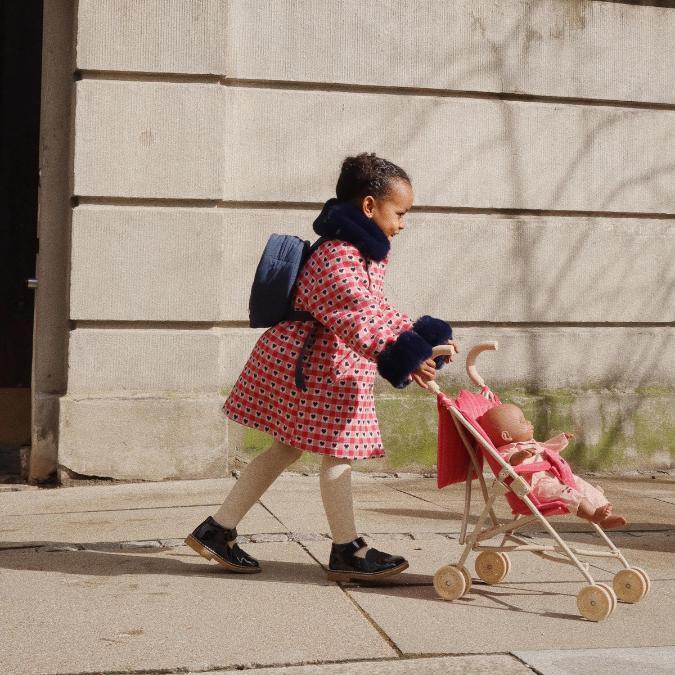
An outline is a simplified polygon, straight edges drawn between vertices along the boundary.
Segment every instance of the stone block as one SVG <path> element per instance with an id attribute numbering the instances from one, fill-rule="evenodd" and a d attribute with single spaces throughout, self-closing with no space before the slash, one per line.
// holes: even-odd
<path id="1" fill-rule="evenodd" d="M 334 0 L 318 3 L 313 0 L 233 0 L 225 3 L 214 0 L 143 0 L 82 0 L 78 7 L 77 65 L 79 69 L 222 75 L 235 80 L 280 81 L 458 91 L 499 92 L 546 96 L 672 103 L 674 86 L 672 63 L 675 18 L 667 8 L 602 2 L 570 2 L 566 0 L 522 0 L 510 3 L 495 3 L 488 0 L 457 0 L 449 4 L 432 0 L 408 0 L 386 3 L 362 3 L 355 0 Z"/>
<path id="2" fill-rule="evenodd" d="M 76 97 L 74 168 L 74 194 L 102 197 L 139 197 L 212 199 L 220 196 L 222 179 L 220 168 L 225 159 L 222 146 L 223 108 L 222 88 L 214 84 L 178 84 L 167 82 L 84 80 L 77 82 Z"/>
<path id="3" fill-rule="evenodd" d="M 203 74 L 225 72 L 225 55 L 227 4 L 218 0 L 144 0 L 140 2 L 133 0 L 82 0 L 78 3 L 77 32 L 77 68 L 84 69 Z"/>
<path id="4" fill-rule="evenodd" d="M 506 3 L 489 0 L 456 0 L 449 2 L 414 0 L 367 4 L 356 0 L 317 2 L 313 0 L 283 0 L 270 3 L 265 0 L 233 0 L 228 16 L 227 69 L 230 78 L 243 79 L 404 87 L 460 91 L 497 92 L 551 96 L 673 103 L 675 88 L 675 74 L 672 66 L 675 17 L 668 8 L 605 2 L 571 2 L 567 0 L 520 0 Z"/>
<path id="5" fill-rule="evenodd" d="M 675 153 L 675 135 L 669 111 L 438 97 L 226 87 L 214 85 L 85 80 L 78 82 L 75 139 L 75 194 L 83 196 L 193 198 L 239 201 L 322 202 L 332 193 L 343 156 L 368 149 L 395 161 L 409 171 L 415 182 L 417 204 L 436 207 L 492 208 L 673 213 L 673 168 L 663 159 Z M 658 158 L 644 149 L 659 149 Z"/>
<path id="6" fill-rule="evenodd" d="M 224 247 L 222 217 L 217 209 L 119 207 L 109 206 L 82 206 L 73 210 L 70 318 L 79 320 L 212 321 L 221 318 L 222 276 L 224 258 L 231 245 Z"/>
<path id="7" fill-rule="evenodd" d="M 204 396 L 192 398 L 162 398 L 148 395 L 138 398 L 81 398 L 66 394 L 61 400 L 59 464 L 80 474 L 125 479 L 142 478 L 146 480 L 162 480 L 174 478 L 208 478 L 225 475 L 227 463 L 227 439 L 225 418 L 222 413 L 222 399 L 217 396 Z"/>
<path id="8" fill-rule="evenodd" d="M 225 118 L 228 122 L 223 131 L 227 156 L 223 166 L 223 199 L 241 201 L 323 202 L 333 191 L 343 157 L 366 150 L 388 158 L 405 168 L 413 178 L 417 205 L 444 207 L 670 213 L 675 211 L 674 170 L 667 159 L 675 154 L 674 123 L 670 111 L 541 103 L 330 91 L 298 91 L 241 87 L 225 89 Z M 126 174 L 134 182 L 134 168 Z"/>
<path id="9" fill-rule="evenodd" d="M 103 395 L 111 393 L 118 395 L 130 395 L 138 391 L 164 392 L 171 395 L 184 396 L 191 392 L 214 392 L 221 382 L 218 365 L 221 339 L 218 330 L 142 329 L 116 329 L 82 328 L 72 331 L 69 349 L 70 370 L 69 393 L 75 395 Z"/>
<path id="10" fill-rule="evenodd" d="M 675 233 L 672 221 L 640 219 L 526 217 L 522 218 L 426 213 L 413 213 L 408 217 L 409 225 L 394 241 L 387 277 L 388 299 L 396 306 L 415 316 L 427 313 L 453 321 L 509 323 L 514 322 L 666 322 L 672 318 L 666 309 L 675 305 L 675 274 L 671 255 Z"/>
<path id="11" fill-rule="evenodd" d="M 449 387 L 470 385 L 463 368 L 465 355 L 472 346 L 480 342 L 495 340 L 499 343 L 499 352 L 482 354 L 478 363 L 480 374 L 492 387 L 524 387 L 532 391 L 539 389 L 607 389 L 632 390 L 673 386 L 673 327 L 455 327 L 455 335 L 461 351 L 454 365 L 445 367 L 439 374 L 440 382 Z M 262 329 L 232 328 L 214 328 L 207 331 L 156 329 L 78 329 L 72 333 L 71 358 L 71 395 L 78 396 L 115 393 L 130 397 L 149 392 L 155 395 L 183 396 L 193 392 L 210 392 L 227 393 L 243 368 Z M 381 379 L 381 391 L 386 397 L 395 391 Z"/>
<path id="12" fill-rule="evenodd" d="M 392 304 L 414 317 L 427 313 L 458 322 L 659 322 L 671 319 L 664 311 L 675 304 L 675 280 L 670 252 L 675 231 L 670 220 L 621 218 L 547 217 L 532 216 L 516 218 L 480 215 L 414 212 L 407 217 L 407 228 L 393 241 L 387 278 L 387 293 Z M 271 233 L 294 234 L 313 241 L 316 237 L 311 227 L 319 209 L 179 208 L 150 208 L 86 205 L 74 210 L 71 292 L 71 318 L 92 320 L 197 321 L 247 321 L 250 288 L 263 247 Z"/>

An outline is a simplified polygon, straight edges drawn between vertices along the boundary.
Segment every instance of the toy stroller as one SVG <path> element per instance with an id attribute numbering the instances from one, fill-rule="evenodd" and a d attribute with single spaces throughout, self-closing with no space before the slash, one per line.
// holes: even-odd
<path id="1" fill-rule="evenodd" d="M 530 552 L 544 559 L 575 566 L 589 583 L 577 593 L 577 606 L 580 614 L 588 620 L 599 621 L 606 619 L 616 607 L 617 598 L 628 603 L 639 602 L 650 590 L 650 579 L 644 570 L 630 566 L 622 554 L 597 524 L 591 523 L 609 550 L 601 551 L 582 549 L 566 544 L 547 518 L 569 512 L 560 501 L 540 502 L 532 493 L 532 487 L 521 475 L 528 470 L 522 465 L 514 467 L 504 460 L 477 421 L 487 410 L 502 403 L 485 384 L 475 368 L 475 359 L 483 350 L 497 350 L 497 342 L 485 342 L 474 347 L 468 354 L 466 367 L 469 378 L 482 389 L 478 395 L 462 389 L 455 399 L 450 399 L 441 392 L 436 382 L 429 382 L 429 389 L 436 394 L 439 417 L 438 454 L 438 487 L 465 481 L 465 505 L 459 540 L 464 549 L 457 564 L 442 566 L 434 575 L 434 588 L 440 597 L 449 601 L 457 600 L 471 590 L 471 576 L 464 564 L 472 551 L 479 551 L 475 564 L 475 572 L 486 584 L 496 584 L 504 580 L 512 566 L 507 552 Z M 613 578 L 613 587 L 593 580 L 587 563 L 581 562 L 577 556 L 616 558 L 623 567 Z M 515 531 L 537 520 L 551 536 L 553 544 L 546 545 L 534 544 L 517 535 Z M 472 482 L 478 480 L 485 504 L 472 533 L 467 538 L 467 524 L 471 509 Z M 514 515 L 512 520 L 499 522 L 492 508 L 499 495 L 505 495 Z M 489 489 L 483 474 L 483 458 L 487 462 L 494 476 L 494 481 Z M 434 347 L 433 357 L 455 353 L 453 346 Z M 501 534 L 500 545 L 487 545 L 483 542 Z"/>

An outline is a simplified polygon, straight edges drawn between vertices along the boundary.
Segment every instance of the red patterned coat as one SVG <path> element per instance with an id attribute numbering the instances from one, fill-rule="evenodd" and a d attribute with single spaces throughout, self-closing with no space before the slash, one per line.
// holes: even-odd
<path id="1" fill-rule="evenodd" d="M 312 321 L 282 321 L 261 335 L 224 406 L 225 413 L 233 421 L 268 433 L 284 443 L 305 451 L 354 459 L 382 456 L 384 452 L 374 402 L 373 386 L 377 369 L 376 362 L 384 350 L 414 326 L 409 318 L 389 305 L 385 299 L 383 289 L 387 258 L 379 262 L 365 258 L 356 246 L 345 241 L 331 240 L 320 245 L 305 264 L 298 278 L 294 309 L 309 311 L 321 324 L 304 360 L 305 391 L 298 389 L 295 383 L 296 362 L 304 341 L 313 325 Z M 431 354 L 428 346 L 428 353 L 414 355 L 414 367 Z M 415 368 L 409 365 L 402 373 L 411 372 Z M 399 362 L 400 350 L 392 356 Z"/>

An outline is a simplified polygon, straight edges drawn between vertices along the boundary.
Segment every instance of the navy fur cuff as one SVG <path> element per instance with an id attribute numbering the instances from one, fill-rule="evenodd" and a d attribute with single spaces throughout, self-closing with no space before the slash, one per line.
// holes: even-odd
<path id="1" fill-rule="evenodd" d="M 412 329 L 428 342 L 433 347 L 447 343 L 452 337 L 452 330 L 449 324 L 443 320 L 437 319 L 428 315 L 426 315 L 417 319 L 414 323 Z"/>
<path id="2" fill-rule="evenodd" d="M 431 348 L 428 342 L 415 332 L 411 330 L 400 334 L 395 342 L 388 344 L 377 358 L 377 371 L 396 388 L 403 388 L 409 384 L 409 377 L 425 360 L 431 356 Z"/>
<path id="3" fill-rule="evenodd" d="M 448 323 L 442 320 L 426 315 L 425 315 L 416 320 L 413 326 L 413 330 L 421 336 L 427 342 L 433 347 L 444 344 L 447 344 L 448 340 L 452 339 L 452 329 Z M 443 357 L 437 357 L 435 360 L 437 370 L 441 369 L 445 362 Z"/>

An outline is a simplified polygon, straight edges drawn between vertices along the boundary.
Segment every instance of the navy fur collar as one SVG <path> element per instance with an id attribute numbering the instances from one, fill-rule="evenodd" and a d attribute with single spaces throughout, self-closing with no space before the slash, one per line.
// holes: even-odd
<path id="1" fill-rule="evenodd" d="M 362 211 L 349 202 L 341 202 L 334 198 L 330 198 L 324 205 L 320 214 L 314 222 L 313 228 L 316 233 L 322 236 L 346 241 L 352 244 L 366 257 L 379 262 L 386 257 L 390 249 L 390 242 L 374 221 L 365 216 Z"/>

